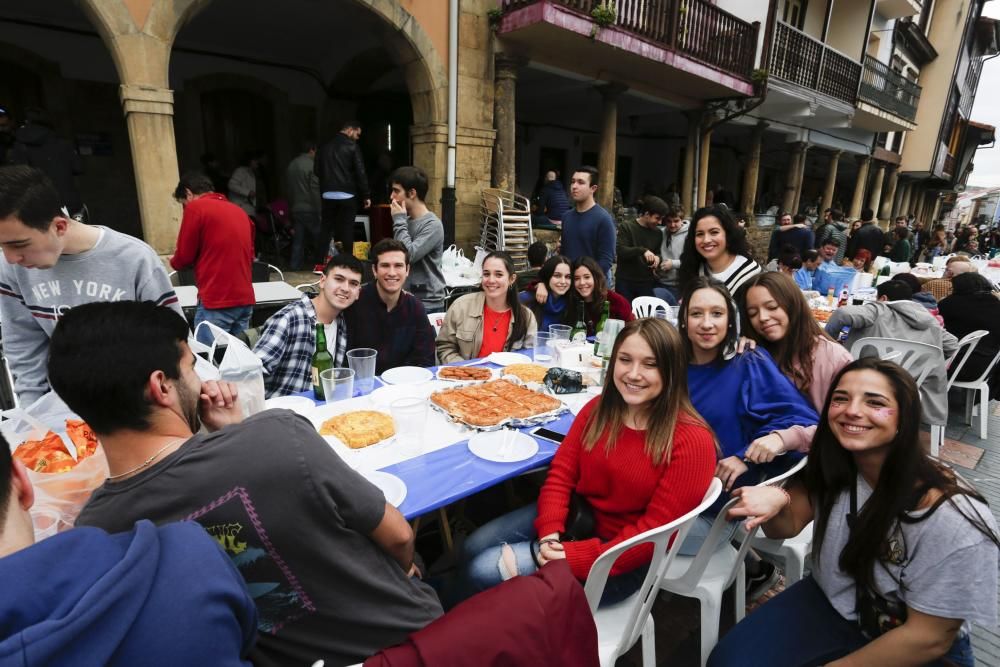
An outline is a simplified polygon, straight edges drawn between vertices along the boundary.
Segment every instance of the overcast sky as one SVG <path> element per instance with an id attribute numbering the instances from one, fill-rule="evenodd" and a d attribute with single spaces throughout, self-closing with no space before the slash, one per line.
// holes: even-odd
<path id="1" fill-rule="evenodd" d="M 974 121 L 988 124 L 1000 128 L 1000 56 L 985 62 L 971 116 Z M 969 185 L 978 186 L 1000 186 L 1000 145 L 995 145 L 991 148 L 982 148 L 978 150 L 974 159 L 975 168 L 969 178 Z M 1000 18 L 1000 1 L 994 0 L 986 3 L 983 14 L 992 18 Z"/>

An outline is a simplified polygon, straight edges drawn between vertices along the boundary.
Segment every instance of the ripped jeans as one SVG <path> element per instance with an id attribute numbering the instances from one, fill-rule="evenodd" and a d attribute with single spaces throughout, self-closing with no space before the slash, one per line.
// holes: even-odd
<path id="1" fill-rule="evenodd" d="M 528 575 L 538 570 L 531 548 L 531 542 L 537 538 L 533 524 L 537 514 L 536 505 L 528 505 L 497 518 L 485 524 L 470 535 L 463 546 L 461 557 L 465 565 L 461 597 L 465 598 L 489 588 L 517 575 Z M 620 601 L 639 589 L 649 567 L 643 566 L 632 571 L 616 576 L 609 577 L 601 601 L 602 606 Z M 513 553 L 514 567 L 510 570 L 502 556 L 504 545 L 509 546 Z"/>

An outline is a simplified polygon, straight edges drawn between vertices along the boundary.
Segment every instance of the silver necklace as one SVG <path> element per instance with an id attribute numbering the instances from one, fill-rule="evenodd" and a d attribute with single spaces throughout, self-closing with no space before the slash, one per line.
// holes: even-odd
<path id="1" fill-rule="evenodd" d="M 122 473 L 115 475 L 110 475 L 106 478 L 110 480 L 121 478 L 130 475 L 143 469 L 150 465 L 156 458 L 170 447 L 188 439 L 186 438 L 179 438 L 168 442 L 168 443 L 154 453 L 142 463 L 134 468 Z"/>

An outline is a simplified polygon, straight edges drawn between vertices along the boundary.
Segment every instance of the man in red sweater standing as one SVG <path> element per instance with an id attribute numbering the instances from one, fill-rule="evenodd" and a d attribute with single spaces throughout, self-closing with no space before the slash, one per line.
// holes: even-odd
<path id="1" fill-rule="evenodd" d="M 208 321 L 233 335 L 248 329 L 255 299 L 251 276 L 254 244 L 252 221 L 241 208 L 229 202 L 223 194 L 214 193 L 212 181 L 201 172 L 188 172 L 182 176 L 173 196 L 185 207 L 174 256 L 170 259 L 171 266 L 178 271 L 193 267 L 198 291 L 198 304 L 194 323 L 196 328 L 203 321 Z M 201 343 L 212 344 L 212 337 L 205 328 L 199 331 L 198 338 Z"/>

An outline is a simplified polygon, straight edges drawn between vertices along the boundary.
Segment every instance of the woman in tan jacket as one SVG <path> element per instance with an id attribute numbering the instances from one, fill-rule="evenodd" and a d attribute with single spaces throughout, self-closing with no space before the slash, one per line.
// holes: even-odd
<path id="1" fill-rule="evenodd" d="M 531 311 L 520 303 L 516 289 L 517 278 L 512 259 L 505 252 L 492 252 L 484 259 L 482 273 L 482 291 L 465 295 L 456 300 L 448 310 L 436 340 L 436 349 L 439 362 L 445 364 L 485 356 L 495 352 L 533 347 L 537 326 L 534 316 Z"/>

